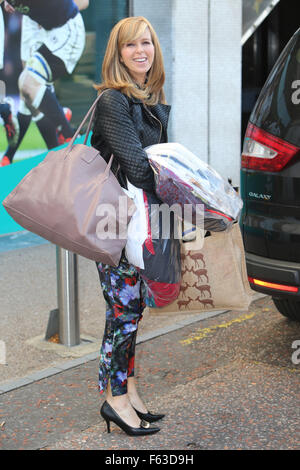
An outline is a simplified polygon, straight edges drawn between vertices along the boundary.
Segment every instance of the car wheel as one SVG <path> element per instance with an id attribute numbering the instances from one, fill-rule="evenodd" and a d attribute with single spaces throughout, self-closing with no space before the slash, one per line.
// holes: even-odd
<path id="1" fill-rule="evenodd" d="M 272 299 L 278 311 L 283 315 L 291 320 L 292 320 L 300 322 L 300 301 L 293 300 L 284 298 L 285 299 L 273 298 Z"/>

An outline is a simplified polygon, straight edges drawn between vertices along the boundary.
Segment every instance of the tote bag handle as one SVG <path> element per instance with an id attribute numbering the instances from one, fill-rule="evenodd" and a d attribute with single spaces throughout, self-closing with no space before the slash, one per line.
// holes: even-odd
<path id="1" fill-rule="evenodd" d="M 99 94 L 94 102 L 86 114 L 78 128 L 68 145 L 66 149 L 66 158 L 71 151 L 74 144 L 75 139 L 77 138 L 81 130 L 88 118 L 90 114 L 92 114 L 91 115 L 88 126 L 85 136 L 84 145 L 86 145 L 87 140 L 89 133 L 90 132 L 93 120 L 95 114 L 96 106 L 100 98 L 104 92 L 104 91 Z"/>

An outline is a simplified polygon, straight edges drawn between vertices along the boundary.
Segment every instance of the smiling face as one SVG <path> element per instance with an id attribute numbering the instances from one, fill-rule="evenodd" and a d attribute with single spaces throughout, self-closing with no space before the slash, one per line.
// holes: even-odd
<path id="1" fill-rule="evenodd" d="M 140 85 L 143 85 L 145 82 L 147 72 L 149 71 L 152 65 L 154 59 L 155 49 L 152 40 L 150 31 L 148 27 L 147 27 L 142 35 L 136 39 L 129 42 L 123 45 L 121 49 L 121 56 L 120 61 L 125 65 L 127 69 L 134 81 Z"/>

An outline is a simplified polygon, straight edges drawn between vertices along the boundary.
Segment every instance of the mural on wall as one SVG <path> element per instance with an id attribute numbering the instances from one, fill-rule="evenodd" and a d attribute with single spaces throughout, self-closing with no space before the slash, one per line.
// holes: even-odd
<path id="1" fill-rule="evenodd" d="M 0 106 L 0 111 L 3 127 L 1 137 L 3 142 L 3 133 L 7 140 L 1 145 L 2 155 L 0 166 L 6 166 L 12 163 L 27 132 L 31 134 L 32 142 L 36 139 L 43 148 L 51 149 L 68 141 L 75 132 L 71 124 L 72 112 L 70 108 L 62 106 L 55 92 L 55 84 L 57 80 L 72 74 L 83 53 L 85 45 L 85 27 L 81 12 L 89 7 L 89 0 L 53 0 L 49 2 L 43 1 L 38 5 L 31 0 L 1 0 L 1 14 L 5 20 L 1 22 L 2 40 L 5 45 L 5 53 L 1 58 L 3 71 L 0 78 L 6 85 L 6 95 Z M 35 122 L 35 127 L 30 126 Z"/>
<path id="2" fill-rule="evenodd" d="M 97 94 L 92 85 L 101 80 L 101 67 L 108 36 L 113 25 L 121 18 L 128 15 L 128 0 L 51 0 L 39 0 L 38 5 L 35 0 L 0 0 L 0 83 L 5 84 L 6 92 L 6 100 L 1 99 L 0 116 L 0 167 L 40 154 L 46 150 L 62 144 L 70 139 Z"/>

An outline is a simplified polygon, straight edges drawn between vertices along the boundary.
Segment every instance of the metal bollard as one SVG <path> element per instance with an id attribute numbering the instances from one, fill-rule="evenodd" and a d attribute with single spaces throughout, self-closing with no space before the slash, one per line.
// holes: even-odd
<path id="1" fill-rule="evenodd" d="M 77 255 L 57 246 L 56 249 L 57 275 L 57 291 L 58 299 L 59 321 L 59 337 L 60 343 L 68 347 L 80 344 L 79 306 L 78 289 L 78 276 Z"/>

